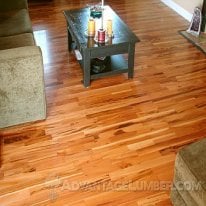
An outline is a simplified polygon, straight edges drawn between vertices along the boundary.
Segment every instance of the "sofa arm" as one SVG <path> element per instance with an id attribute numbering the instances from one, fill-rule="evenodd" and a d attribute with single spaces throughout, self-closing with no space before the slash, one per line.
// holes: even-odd
<path id="1" fill-rule="evenodd" d="M 40 48 L 36 46 L 26 46 L 12 49 L 4 50 L 0 50 L 0 115 L 0 128 L 6 127 L 22 123 L 34 121 L 46 118 L 46 102 L 45 98 L 44 77 L 42 56 Z"/>
<path id="2" fill-rule="evenodd" d="M 26 9 L 28 8 L 28 4 L 27 0 L 0 0 L 0 11 L 6 11 L 20 9 Z"/>

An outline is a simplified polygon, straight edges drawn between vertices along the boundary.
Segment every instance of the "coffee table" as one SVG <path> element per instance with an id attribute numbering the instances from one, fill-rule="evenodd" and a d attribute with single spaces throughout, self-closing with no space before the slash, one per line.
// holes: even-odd
<path id="1" fill-rule="evenodd" d="M 128 73 L 128 78 L 133 78 L 134 68 L 135 43 L 140 42 L 138 38 L 128 27 L 114 11 L 108 6 L 104 6 L 104 22 L 107 18 L 112 19 L 113 25 L 113 32 L 114 36 L 111 38 L 106 38 L 105 44 L 99 43 L 93 38 L 87 36 L 87 29 L 88 21 L 90 17 L 90 9 L 88 8 L 79 9 L 71 10 L 67 10 L 63 12 L 65 16 L 67 22 L 68 40 L 68 50 L 71 51 L 75 49 L 78 49 L 82 57 L 82 58 L 79 62 L 83 70 L 83 83 L 85 87 L 90 86 L 91 79 L 95 79 L 106 76 L 111 75 L 122 73 Z M 104 71 L 99 73 L 94 73 L 91 68 L 92 59 L 108 56 L 111 58 L 107 63 L 106 67 Z M 124 54 L 128 54 L 127 57 L 127 61 Z"/>

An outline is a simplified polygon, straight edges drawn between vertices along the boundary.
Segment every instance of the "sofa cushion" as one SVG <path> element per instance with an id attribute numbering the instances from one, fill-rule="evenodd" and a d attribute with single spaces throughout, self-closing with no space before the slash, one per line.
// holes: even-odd
<path id="1" fill-rule="evenodd" d="M 17 10 L 6 12 L 1 12 L 0 15 L 0 36 L 9 36 L 24 33 L 32 33 L 32 27 L 29 15 L 27 9 L 20 9 L 22 10 Z"/>
<path id="2" fill-rule="evenodd" d="M 35 43 L 34 39 L 33 34 L 29 33 L 23 33 L 25 34 L 20 34 L 12 36 L 4 37 L 0 37 L 0 50 L 9 49 L 14 48 L 27 46 L 31 46 L 35 45 Z"/>
<path id="3" fill-rule="evenodd" d="M 18 9 L 28 8 L 28 5 L 27 0 L 0 0 L 0 11 L 6 11 Z"/>

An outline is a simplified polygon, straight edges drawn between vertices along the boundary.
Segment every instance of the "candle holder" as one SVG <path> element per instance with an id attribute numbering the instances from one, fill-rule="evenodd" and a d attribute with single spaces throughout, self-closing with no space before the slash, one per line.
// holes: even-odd
<path id="1" fill-rule="evenodd" d="M 93 18 L 101 18 L 102 16 L 102 7 L 99 3 L 98 5 L 94 5 L 90 6 L 90 16 Z"/>

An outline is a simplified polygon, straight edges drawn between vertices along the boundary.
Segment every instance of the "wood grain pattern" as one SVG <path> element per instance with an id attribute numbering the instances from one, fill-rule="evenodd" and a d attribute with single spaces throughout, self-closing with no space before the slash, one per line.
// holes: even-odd
<path id="1" fill-rule="evenodd" d="M 130 27 L 142 41 L 136 45 L 134 78 L 129 80 L 125 74 L 105 78 L 92 81 L 90 88 L 85 89 L 82 84 L 82 72 L 73 54 L 67 52 L 67 43 L 66 22 L 62 13 L 63 10 L 83 7 L 93 1 L 67 0 L 39 1 L 29 0 L 30 13 L 37 42 L 41 47 L 44 55 L 46 92 L 48 112 L 47 120 L 8 128 L 0 131 L 1 143 L 0 194 L 0 205 L 5 206 L 31 205 L 36 206 L 50 205 L 55 206 L 152 206 L 171 206 L 169 195 L 176 153 L 182 147 L 205 137 L 206 129 L 206 60 L 205 55 L 198 50 L 181 36 L 177 31 L 187 28 L 188 23 L 158 0 L 129 0 L 125 1 L 109 0 L 105 3 L 110 5 Z"/>

